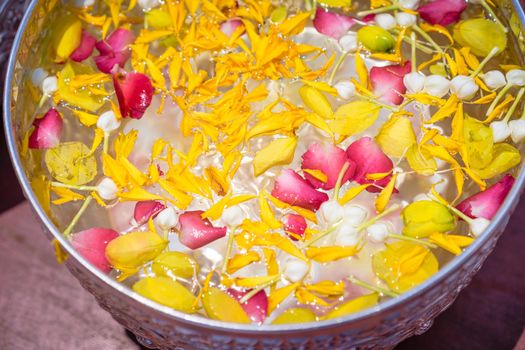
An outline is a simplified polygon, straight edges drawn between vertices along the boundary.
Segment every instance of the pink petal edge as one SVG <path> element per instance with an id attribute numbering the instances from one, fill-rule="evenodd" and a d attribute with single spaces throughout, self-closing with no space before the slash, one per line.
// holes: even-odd
<path id="1" fill-rule="evenodd" d="M 78 48 L 70 55 L 70 59 L 77 62 L 81 62 L 90 57 L 95 47 L 96 40 L 88 31 L 84 30 L 82 32 L 81 42 Z"/>
<path id="2" fill-rule="evenodd" d="M 74 233 L 71 237 L 71 242 L 76 251 L 97 268 L 105 273 L 109 273 L 112 269 L 106 257 L 105 250 L 108 243 L 119 236 L 119 233 L 111 229 L 103 228 L 90 228 L 90 229 Z"/>
<path id="3" fill-rule="evenodd" d="M 274 197 L 286 203 L 304 208 L 309 210 L 316 211 L 318 210 L 321 204 L 329 199 L 327 194 L 317 191 L 304 179 L 294 171 L 290 169 L 287 169 L 282 171 L 280 175 L 275 180 L 274 187 L 271 193 Z"/>
<path id="4" fill-rule="evenodd" d="M 403 79 L 405 75 L 411 72 L 411 68 L 410 61 L 406 61 L 404 65 L 391 65 L 382 67 L 374 66 L 370 71 L 370 78 L 374 94 L 380 101 L 396 105 L 398 105 L 402 103 L 404 99 L 403 94 L 406 94 L 406 88 L 403 82 Z"/>
<path id="5" fill-rule="evenodd" d="M 233 34 L 237 29 L 237 28 L 242 27 L 244 26 L 243 22 L 240 19 L 234 18 L 226 20 L 220 24 L 220 31 L 222 32 L 230 38 Z"/>
<path id="6" fill-rule="evenodd" d="M 268 299 L 266 293 L 263 289 L 257 293 L 245 302 L 240 304 L 243 309 L 253 322 L 261 324 L 263 323 L 267 316 L 268 310 Z M 228 294 L 240 302 L 243 296 L 247 294 L 250 290 L 241 291 L 241 290 L 230 288 L 227 291 Z"/>
<path id="7" fill-rule="evenodd" d="M 320 7 L 318 7 L 316 11 L 315 17 L 313 21 L 313 25 L 318 32 L 333 38 L 337 40 L 347 33 L 350 28 L 357 22 L 351 17 L 331 12 L 325 10 Z"/>
<path id="8" fill-rule="evenodd" d="M 208 219 L 204 219 L 200 216 L 205 212 L 201 211 L 188 211 L 180 215 L 179 219 L 180 231 L 179 239 L 182 244 L 191 249 L 197 249 L 225 236 L 227 231 L 227 227 L 214 227 Z"/>
<path id="9" fill-rule="evenodd" d="M 387 185 L 390 179 L 391 175 L 388 176 L 380 180 L 369 180 L 366 178 L 366 174 L 383 173 L 391 171 L 393 167 L 393 162 L 370 137 L 362 137 L 351 144 L 346 151 L 347 155 L 356 165 L 356 169 L 352 179 L 360 184 L 376 184 L 379 186 L 383 187 Z M 381 189 L 375 186 L 369 186 L 366 191 L 373 192 L 379 192 Z"/>
<path id="10" fill-rule="evenodd" d="M 290 233 L 289 235 L 292 240 L 297 241 L 296 236 L 303 237 L 307 227 L 307 223 L 304 217 L 300 215 L 296 214 L 287 214 L 284 218 L 283 222 L 284 224 L 284 228 L 285 232 Z"/>
<path id="11" fill-rule="evenodd" d="M 457 205 L 456 208 L 471 218 L 483 218 L 491 220 L 497 212 L 503 202 L 514 184 L 515 180 L 513 176 L 507 173 L 502 179 L 485 190 L 471 196 L 467 198 Z"/>
<path id="12" fill-rule="evenodd" d="M 32 149 L 46 149 L 58 146 L 63 127 L 63 119 L 59 112 L 56 109 L 52 108 L 41 118 L 36 118 L 33 122 L 34 129 L 29 137 L 28 143 L 28 147 Z"/>
<path id="13" fill-rule="evenodd" d="M 141 73 L 133 73 L 119 72 L 113 75 L 113 79 L 115 90 L 118 100 L 121 114 L 123 118 L 129 117 L 135 119 L 140 119 L 143 115 L 151 103 L 154 91 L 154 89 L 148 76 Z"/>
<path id="14" fill-rule="evenodd" d="M 137 202 L 134 209 L 134 213 L 133 218 L 137 226 L 140 226 L 146 223 L 150 218 L 154 218 L 159 212 L 167 207 L 161 202 L 153 200 L 143 201 Z"/>
<path id="15" fill-rule="evenodd" d="M 322 145 L 314 142 L 302 156 L 302 161 L 301 168 L 304 169 L 319 170 L 327 176 L 326 184 L 307 173 L 304 174 L 305 179 L 315 188 L 321 188 L 325 190 L 329 190 L 334 188 L 341 171 L 346 162 L 348 162 L 349 166 L 342 179 L 341 185 L 345 183 L 353 176 L 355 169 L 355 164 L 349 160 L 344 150 L 332 144 Z"/>
<path id="16" fill-rule="evenodd" d="M 446 26 L 450 24 L 455 23 L 460 19 L 462 13 L 467 7 L 467 2 L 463 0 L 436 0 L 421 6 L 417 9 L 421 18 L 432 25 L 440 24 L 438 25 Z"/>

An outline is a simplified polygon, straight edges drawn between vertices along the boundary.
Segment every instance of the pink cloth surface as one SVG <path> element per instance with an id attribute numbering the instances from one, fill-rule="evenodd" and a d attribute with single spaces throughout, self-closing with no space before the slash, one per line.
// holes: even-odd
<path id="1" fill-rule="evenodd" d="M 70 274 L 64 266 L 58 264 L 53 253 L 53 249 L 34 218 L 28 203 L 24 202 L 0 216 L 0 350 L 111 350 L 138 349 L 119 324 L 107 313 L 98 306 L 94 298 L 80 286 L 76 279 Z"/>

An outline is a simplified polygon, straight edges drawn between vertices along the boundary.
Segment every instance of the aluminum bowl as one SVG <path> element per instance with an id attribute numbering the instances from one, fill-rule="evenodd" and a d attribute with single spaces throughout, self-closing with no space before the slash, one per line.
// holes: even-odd
<path id="1" fill-rule="evenodd" d="M 49 239 L 57 239 L 70 256 L 65 264 L 81 285 L 93 295 L 102 308 L 109 312 L 116 321 L 135 334 L 138 340 L 147 348 L 172 349 L 319 349 L 389 349 L 408 337 L 425 332 L 432 324 L 434 318 L 452 304 L 462 289 L 466 287 L 492 250 L 504 230 L 524 188 L 525 173 L 521 167 L 515 185 L 485 233 L 474 242 L 464 253 L 447 264 L 436 274 L 425 282 L 396 298 L 386 301 L 375 307 L 338 319 L 301 324 L 272 326 L 268 325 L 259 326 L 227 323 L 187 314 L 162 306 L 136 294 L 91 266 L 86 260 L 77 253 L 45 213 L 30 185 L 28 177 L 30 171 L 19 155 L 21 142 L 20 123 L 33 115 L 34 107 L 27 99 L 25 85 L 28 80 L 25 68 L 30 57 L 38 49 L 39 39 L 44 33 L 47 21 L 52 20 L 54 11 L 60 10 L 60 5 L 49 11 L 49 6 L 57 0 L 33 0 L 28 4 L 13 44 L 7 68 L 3 102 L 6 137 L 13 164 L 25 195 Z M 518 0 L 503 0 L 499 9 L 501 18 L 512 20 L 518 38 L 522 37 L 525 14 Z"/>

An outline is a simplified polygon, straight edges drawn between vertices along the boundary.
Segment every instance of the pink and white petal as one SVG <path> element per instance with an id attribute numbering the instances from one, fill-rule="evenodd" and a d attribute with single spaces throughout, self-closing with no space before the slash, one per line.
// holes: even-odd
<path id="1" fill-rule="evenodd" d="M 380 67 L 376 66 L 370 70 L 370 78 L 374 94 L 380 101 L 394 105 L 398 105 L 402 103 L 404 99 L 402 95 L 406 93 L 406 88 L 403 81 L 404 76 L 411 72 L 411 66 L 409 60 L 403 65 L 392 65 Z"/>
<path id="2" fill-rule="evenodd" d="M 342 179 L 341 185 L 345 183 L 352 177 L 355 170 L 355 164 L 349 160 L 344 150 L 332 144 L 322 145 L 314 142 L 302 156 L 302 169 L 311 169 L 318 170 L 327 175 L 327 181 L 323 182 L 317 179 L 313 176 L 305 172 L 305 179 L 315 188 L 321 188 L 327 190 L 333 189 L 335 187 L 339 174 L 347 161 L 349 166 Z"/>
<path id="3" fill-rule="evenodd" d="M 123 118 L 129 117 L 135 119 L 140 119 L 143 115 L 151 103 L 154 91 L 154 89 L 148 76 L 141 73 L 133 73 L 119 72 L 113 75 L 113 79 L 115 90 L 118 100 L 121 114 Z"/>
<path id="4" fill-rule="evenodd" d="M 70 55 L 70 59 L 77 62 L 81 62 L 90 57 L 94 49 L 96 43 L 96 39 L 87 31 L 83 30 L 80 44 L 78 48 Z"/>
<path id="5" fill-rule="evenodd" d="M 71 242 L 76 251 L 98 269 L 108 274 L 112 269 L 106 257 L 105 250 L 108 243 L 119 236 L 119 233 L 111 229 L 103 228 L 93 228 L 75 233 L 71 237 Z"/>
<path id="6" fill-rule="evenodd" d="M 274 197 L 288 204 L 301 207 L 309 210 L 316 211 L 318 210 L 321 204 L 329 199 L 327 195 L 314 189 L 310 184 L 294 171 L 290 169 L 287 169 L 282 171 L 280 175 L 275 180 L 274 187 L 271 193 Z"/>
<path id="7" fill-rule="evenodd" d="M 237 29 L 237 28 L 244 27 L 243 23 L 240 19 L 234 18 L 228 20 L 221 23 L 220 26 L 220 30 L 226 35 L 230 37 Z"/>
<path id="8" fill-rule="evenodd" d="M 294 234 L 289 236 L 292 240 L 296 241 L 298 240 L 295 236 L 303 237 L 307 227 L 307 223 L 304 217 L 300 215 L 296 214 L 287 214 L 284 218 L 283 223 L 285 232 Z"/>
<path id="9" fill-rule="evenodd" d="M 459 21 L 462 13 L 467 7 L 467 2 L 463 0 L 436 0 L 421 6 L 417 10 L 421 18 L 432 25 L 438 24 L 444 26 L 455 23 Z"/>
<path id="10" fill-rule="evenodd" d="M 315 17 L 313 21 L 313 25 L 318 32 L 333 38 L 337 40 L 347 33 L 350 28 L 357 22 L 351 17 L 336 13 L 330 12 L 320 7 L 318 7 L 316 11 Z"/>
<path id="11" fill-rule="evenodd" d="M 41 118 L 36 118 L 33 122 L 34 129 L 29 137 L 28 143 L 28 147 L 32 149 L 47 149 L 56 147 L 60 142 L 63 126 L 63 119 L 59 112 L 56 109 L 52 108 Z"/>
<path id="12" fill-rule="evenodd" d="M 116 53 L 111 53 L 104 55 L 94 56 L 94 60 L 97 67 L 101 72 L 108 74 L 112 73 L 116 67 L 123 68 L 130 56 L 130 52 L 114 52 Z"/>
<path id="13" fill-rule="evenodd" d="M 487 189 L 469 197 L 458 204 L 456 208 L 471 218 L 483 218 L 491 220 L 497 212 L 503 202 L 514 184 L 515 180 L 513 176 L 507 173 L 501 180 L 488 188 Z"/>
<path id="14" fill-rule="evenodd" d="M 243 309 L 252 321 L 257 323 L 262 324 L 266 318 L 268 313 L 268 299 L 266 293 L 263 289 L 254 295 L 249 299 L 245 302 L 240 304 Z M 247 290 L 243 291 L 233 288 L 229 288 L 227 291 L 228 294 L 240 302 L 240 301 L 245 295 L 252 290 Z"/>
<path id="15" fill-rule="evenodd" d="M 149 201 L 143 201 L 137 202 L 134 209 L 134 213 L 133 218 L 135 221 L 136 225 L 140 226 L 146 223 L 150 218 L 154 218 L 159 212 L 166 208 L 166 207 L 163 203 L 158 201 L 151 200 Z"/>
<path id="16" fill-rule="evenodd" d="M 370 137 L 362 137 L 351 144 L 346 151 L 348 158 L 356 164 L 356 169 L 352 180 L 353 180 L 360 184 L 376 184 L 381 187 L 372 186 L 368 187 L 366 191 L 373 192 L 379 192 L 381 188 L 387 185 L 390 179 L 391 174 L 380 180 L 368 180 L 366 176 L 368 174 L 386 173 L 392 171 L 393 167 L 393 162 Z"/>
<path id="17" fill-rule="evenodd" d="M 214 227 L 208 219 L 204 219 L 200 216 L 205 212 L 201 211 L 187 211 L 179 216 L 179 223 L 180 227 L 179 232 L 179 239 L 182 244 L 191 249 L 197 249 L 225 236 L 227 231 L 227 227 Z"/>

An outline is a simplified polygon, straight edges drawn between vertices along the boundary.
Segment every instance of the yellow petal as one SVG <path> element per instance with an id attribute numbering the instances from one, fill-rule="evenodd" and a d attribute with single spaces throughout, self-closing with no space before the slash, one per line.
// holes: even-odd
<path id="1" fill-rule="evenodd" d="M 388 184 L 383 188 L 378 196 L 375 201 L 375 207 L 377 212 L 379 213 L 383 212 L 387 205 L 394 190 L 395 183 L 397 178 L 397 174 L 394 174 L 391 178 Z"/>
<path id="2" fill-rule="evenodd" d="M 361 100 L 351 102 L 340 107 L 334 114 L 334 119 L 327 121 L 334 132 L 340 135 L 350 136 L 361 132 L 367 129 L 375 123 L 381 109 L 382 108 L 368 101 Z"/>
<path id="3" fill-rule="evenodd" d="M 399 158 L 403 156 L 407 149 L 417 142 L 412 126 L 411 120 L 406 117 L 393 117 L 383 125 L 375 139 L 378 144 L 385 153 L 390 156 Z"/>
<path id="4" fill-rule="evenodd" d="M 357 246 L 325 246 L 323 247 L 309 247 L 306 251 L 306 255 L 308 258 L 321 263 L 331 262 L 350 257 L 354 255 L 359 251 Z"/>
<path id="5" fill-rule="evenodd" d="M 249 251 L 242 254 L 237 254 L 228 260 L 227 267 L 227 273 L 232 274 L 244 267 L 254 262 L 257 262 L 261 260 L 260 255 L 253 251 Z"/>
<path id="6" fill-rule="evenodd" d="M 299 94 L 306 106 L 323 118 L 326 119 L 332 118 L 333 112 L 331 105 L 325 96 L 317 89 L 311 86 L 305 85 L 299 89 Z"/>
<path id="7" fill-rule="evenodd" d="M 278 289 L 277 289 L 272 293 L 270 295 L 268 299 L 268 313 L 270 314 L 294 291 L 302 284 L 299 283 L 294 283 Z"/>
<path id="8" fill-rule="evenodd" d="M 310 305 L 329 306 L 331 305 L 324 300 L 305 289 L 300 287 L 295 292 L 295 296 L 299 304 Z"/>
<path id="9" fill-rule="evenodd" d="M 338 201 L 341 205 L 343 205 L 347 203 L 356 197 L 370 186 L 370 184 L 365 184 L 350 188 L 349 188 L 345 193 Z"/>
<path id="10" fill-rule="evenodd" d="M 276 139 L 271 142 L 264 148 L 257 152 L 253 160 L 254 175 L 258 176 L 262 174 L 267 170 L 275 166 L 289 164 L 293 160 L 298 138 L 294 136 L 294 137 Z"/>
<path id="11" fill-rule="evenodd" d="M 372 293 L 370 294 L 364 295 L 338 305 L 332 310 L 323 317 L 325 319 L 331 319 L 345 316 L 354 313 L 358 312 L 376 305 L 379 300 L 379 293 Z"/>

